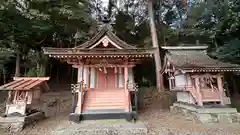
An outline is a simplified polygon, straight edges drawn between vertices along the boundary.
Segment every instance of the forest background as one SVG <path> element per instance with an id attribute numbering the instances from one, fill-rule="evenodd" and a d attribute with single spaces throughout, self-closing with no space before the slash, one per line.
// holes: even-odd
<path id="1" fill-rule="evenodd" d="M 103 1 L 99 0 L 6 0 L 0 2 L 0 45 L 1 49 L 0 58 L 0 83 L 2 84 L 10 81 L 13 76 L 51 76 L 50 84 L 66 84 L 75 83 L 77 78 L 77 70 L 63 62 L 44 56 L 41 47 L 74 47 L 88 40 L 96 33 L 103 14 L 107 14 L 113 21 L 113 27 L 116 35 L 128 43 L 136 45 L 139 47 L 145 47 L 152 46 L 151 34 L 148 15 L 149 9 L 147 0 L 109 0 L 107 6 L 103 6 Z M 159 46 L 200 45 L 204 44 L 209 46 L 208 53 L 212 58 L 233 63 L 240 64 L 240 2 L 236 0 L 153 0 L 153 12 Z M 140 86 L 154 86 L 156 82 L 154 61 L 150 63 L 136 66 L 134 70 L 136 80 Z M 238 88 L 240 88 L 240 84 L 236 83 L 239 79 L 238 74 L 231 74 L 229 73 L 225 75 L 225 87 L 229 88 L 232 94 L 238 93 Z M 161 59 L 164 52 L 160 49 Z M 164 81 L 166 86 L 168 81 Z"/>

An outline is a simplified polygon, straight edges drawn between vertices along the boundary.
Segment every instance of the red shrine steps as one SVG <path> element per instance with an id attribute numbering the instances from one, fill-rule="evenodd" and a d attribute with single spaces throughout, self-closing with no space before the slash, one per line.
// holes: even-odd
<path id="1" fill-rule="evenodd" d="M 81 114 L 81 120 L 87 120 L 106 119 L 122 119 L 126 118 L 127 113 L 124 111 L 125 97 L 124 89 L 96 89 L 92 90 L 89 90 L 85 92 L 83 103 Z"/>
<path id="2" fill-rule="evenodd" d="M 82 109 L 83 111 L 90 110 L 95 110 L 112 109 L 120 109 L 124 110 L 124 90 L 122 89 L 118 89 L 114 90 L 90 90 L 86 92 L 84 99 L 83 107 Z"/>

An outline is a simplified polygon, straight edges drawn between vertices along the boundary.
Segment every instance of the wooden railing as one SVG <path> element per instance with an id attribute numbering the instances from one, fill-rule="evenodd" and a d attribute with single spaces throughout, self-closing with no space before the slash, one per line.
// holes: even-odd
<path id="1" fill-rule="evenodd" d="M 209 88 L 210 89 L 199 89 L 197 92 L 197 89 L 193 88 L 191 89 L 187 89 L 186 91 L 190 92 L 193 97 L 194 98 L 197 103 L 198 101 L 198 105 L 202 106 L 203 101 L 204 102 L 215 102 L 213 101 L 217 102 L 221 101 L 219 94 L 219 90 L 217 89 L 216 88 L 213 92 L 213 90 Z M 200 101 L 201 103 L 199 103 Z"/>
<path id="2" fill-rule="evenodd" d="M 128 91 L 138 91 L 138 85 L 135 83 L 130 83 L 128 80 L 127 82 L 127 87 Z"/>
<path id="3" fill-rule="evenodd" d="M 72 93 L 76 93 L 81 92 L 86 90 L 86 85 L 84 85 L 84 81 L 82 81 L 76 84 L 71 84 L 71 87 Z"/>
<path id="4" fill-rule="evenodd" d="M 134 96 L 135 98 L 134 102 L 136 102 L 134 104 L 137 109 L 137 97 L 138 85 L 135 83 L 130 83 L 128 79 L 127 84 L 127 91 L 126 91 L 128 95 L 127 94 L 128 102 L 128 106 L 131 112 L 132 110 L 132 106 L 130 92 L 134 92 Z"/>
<path id="5" fill-rule="evenodd" d="M 85 91 L 87 90 L 86 87 L 86 85 L 84 85 L 84 81 L 82 81 L 76 84 L 71 84 L 71 88 L 73 95 L 73 99 L 72 104 L 73 104 L 72 108 L 73 106 L 72 110 L 73 108 L 73 113 L 79 113 L 80 115 L 81 111 L 84 98 Z M 77 101 L 76 99 L 76 95 L 78 95 L 77 97 Z"/>

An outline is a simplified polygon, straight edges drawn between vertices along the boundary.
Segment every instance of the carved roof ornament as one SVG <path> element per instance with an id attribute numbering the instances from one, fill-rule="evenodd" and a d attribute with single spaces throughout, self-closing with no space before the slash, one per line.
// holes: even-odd
<path id="1" fill-rule="evenodd" d="M 97 24 L 101 27 L 98 28 L 102 29 L 104 26 L 106 30 L 107 29 L 111 31 L 113 31 L 113 29 L 112 24 L 116 24 L 111 20 L 112 19 L 107 16 L 107 15 L 103 15 L 101 18 L 100 22 Z"/>
<path id="2" fill-rule="evenodd" d="M 101 67 L 103 67 L 103 70 L 104 74 L 107 74 L 106 66 L 107 67 L 111 66 L 109 67 L 115 67 L 116 68 L 113 64 L 109 64 L 107 60 L 106 59 L 102 59 L 100 63 L 101 64 L 96 64 L 95 67 L 99 67 L 99 70 L 102 71 Z"/>
<path id="3" fill-rule="evenodd" d="M 99 28 L 98 32 L 89 40 L 80 45 L 77 46 L 72 49 L 91 49 L 98 45 L 99 43 L 97 42 L 101 41 L 101 44 L 103 39 L 103 38 L 107 37 L 108 41 L 109 42 L 119 49 L 138 49 L 137 47 L 129 44 L 124 41 L 117 36 L 116 35 L 113 31 L 112 23 L 113 24 L 114 24 L 112 20 L 106 16 L 102 16 L 101 21 L 98 22 Z M 103 43 L 108 43 L 105 41 L 104 41 Z M 106 45 L 108 44 L 104 44 Z"/>
<path id="4" fill-rule="evenodd" d="M 113 64 L 109 64 L 107 60 L 106 59 L 102 59 L 99 64 L 96 64 L 95 67 L 114 67 L 114 65 Z"/>
<path id="5" fill-rule="evenodd" d="M 105 48 L 106 47 L 109 45 L 109 40 L 105 38 L 102 40 L 102 43 Z"/>
<path id="6" fill-rule="evenodd" d="M 108 65 L 109 65 L 106 59 L 102 59 L 100 63 L 100 65 L 104 67 Z"/>

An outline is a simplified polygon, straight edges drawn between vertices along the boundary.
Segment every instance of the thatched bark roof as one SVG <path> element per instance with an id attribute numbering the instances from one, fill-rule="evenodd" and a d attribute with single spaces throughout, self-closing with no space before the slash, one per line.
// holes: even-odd
<path id="1" fill-rule="evenodd" d="M 166 50 L 167 50 L 167 52 L 166 57 L 167 57 L 169 62 L 175 67 L 181 70 L 190 71 L 190 72 L 197 71 L 209 72 L 230 71 L 240 71 L 240 65 L 223 62 L 212 58 L 209 56 L 208 55 L 206 51 L 207 47 L 208 46 L 190 46 L 186 47 L 180 46 L 182 47 L 161 47 Z"/>

